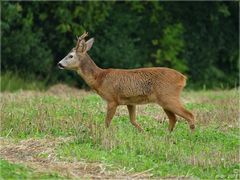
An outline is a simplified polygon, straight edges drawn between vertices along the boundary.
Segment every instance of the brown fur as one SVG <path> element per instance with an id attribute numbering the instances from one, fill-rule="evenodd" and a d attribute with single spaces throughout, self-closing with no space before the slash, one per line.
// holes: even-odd
<path id="1" fill-rule="evenodd" d="M 129 70 L 117 69 L 100 69 L 86 53 L 83 58 L 81 58 L 79 67 L 77 71 L 81 75 L 88 85 L 96 91 L 103 99 L 107 101 L 107 113 L 105 123 L 108 128 L 116 111 L 117 106 L 122 105 L 127 105 L 131 123 L 141 131 L 143 130 L 140 125 L 136 121 L 136 104 L 156 103 L 163 107 L 169 119 L 169 130 L 172 131 L 176 122 L 176 114 L 186 119 L 189 125 L 191 130 L 194 130 L 194 117 L 192 113 L 184 108 L 180 101 L 180 94 L 186 83 L 186 77 L 177 71 L 172 69 L 159 67 L 153 68 L 145 68 Z"/>

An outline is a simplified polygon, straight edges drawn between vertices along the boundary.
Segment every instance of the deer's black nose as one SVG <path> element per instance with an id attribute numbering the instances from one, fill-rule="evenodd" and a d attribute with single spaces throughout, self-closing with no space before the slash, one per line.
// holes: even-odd
<path id="1" fill-rule="evenodd" d="M 64 69 L 64 66 L 60 63 L 58 63 L 59 70 L 60 69 Z"/>

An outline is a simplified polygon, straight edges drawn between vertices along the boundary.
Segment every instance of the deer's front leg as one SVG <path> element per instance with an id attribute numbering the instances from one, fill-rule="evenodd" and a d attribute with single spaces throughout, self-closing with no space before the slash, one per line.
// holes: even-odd
<path id="1" fill-rule="evenodd" d="M 106 117 L 105 122 L 106 127 L 108 128 L 114 115 L 116 111 L 117 106 L 116 103 L 111 103 L 113 102 L 109 103 L 108 102 L 107 109 L 107 113 Z"/>
<path id="2" fill-rule="evenodd" d="M 141 132 L 143 132 L 144 131 L 142 127 L 136 122 L 136 106 L 134 105 L 127 105 L 128 111 L 129 111 L 130 121 L 132 124 L 133 125 Z"/>

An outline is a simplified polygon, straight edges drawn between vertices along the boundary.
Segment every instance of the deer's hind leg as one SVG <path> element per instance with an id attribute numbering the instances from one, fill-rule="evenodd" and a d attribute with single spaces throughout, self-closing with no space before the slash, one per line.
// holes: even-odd
<path id="1" fill-rule="evenodd" d="M 185 109 L 178 99 L 172 98 L 174 99 L 169 99 L 165 101 L 160 103 L 160 104 L 164 109 L 172 112 L 173 113 L 182 117 L 186 120 L 187 120 L 188 123 L 191 130 L 194 131 L 195 127 L 195 123 L 194 116 L 191 112 Z"/>
<path id="2" fill-rule="evenodd" d="M 130 120 L 131 124 L 135 126 L 138 130 L 142 132 L 143 130 L 143 129 L 136 121 L 136 106 L 134 105 L 127 105 L 128 110 L 129 112 Z"/>
<path id="3" fill-rule="evenodd" d="M 169 130 L 170 132 L 173 131 L 174 128 L 177 120 L 176 117 L 176 115 L 172 112 L 166 109 L 164 109 L 164 110 L 167 115 L 169 119 Z"/>

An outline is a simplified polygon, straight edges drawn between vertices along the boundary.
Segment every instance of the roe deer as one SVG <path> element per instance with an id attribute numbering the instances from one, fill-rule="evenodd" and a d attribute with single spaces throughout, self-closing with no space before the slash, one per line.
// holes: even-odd
<path id="1" fill-rule="evenodd" d="M 75 70 L 85 81 L 88 85 L 100 95 L 103 99 L 107 101 L 107 112 L 105 122 L 106 127 L 109 127 L 118 105 L 127 105 L 128 111 L 129 111 L 130 121 L 133 125 L 141 131 L 143 131 L 142 127 L 136 122 L 136 104 L 157 103 L 162 107 L 169 119 L 169 130 L 172 131 L 176 122 L 176 114 L 187 120 L 190 128 L 193 132 L 195 127 L 194 122 L 194 117 L 192 113 L 184 108 L 180 101 L 180 94 L 186 83 L 186 77 L 177 71 L 172 69 L 160 67 L 133 69 L 129 70 L 119 69 L 103 69 L 98 67 L 87 53 L 92 47 L 94 41 L 93 37 L 86 42 L 85 37 L 89 34 L 85 33 L 80 37 L 79 37 L 75 48 L 74 48 L 58 63 L 59 69 L 64 69 Z"/>

